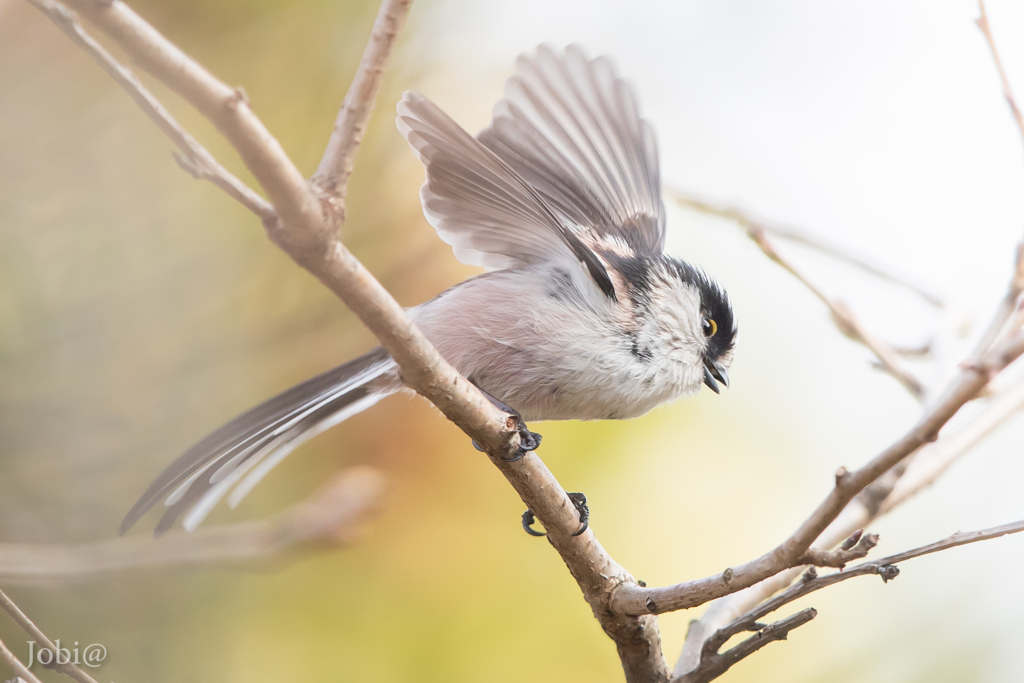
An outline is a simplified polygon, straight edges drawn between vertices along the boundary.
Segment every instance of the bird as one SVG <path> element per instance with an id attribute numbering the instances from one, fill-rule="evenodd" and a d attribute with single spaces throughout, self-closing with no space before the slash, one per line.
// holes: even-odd
<path id="1" fill-rule="evenodd" d="M 736 317 L 726 291 L 701 268 L 664 253 L 666 226 L 656 142 L 651 125 L 641 117 L 631 85 L 617 75 L 608 57 L 589 58 L 578 45 L 559 50 L 543 45 L 519 57 L 488 127 L 473 137 L 422 94 L 408 90 L 397 104 L 397 126 L 426 170 L 420 193 L 424 216 L 460 262 L 486 269 L 408 311 L 410 318 L 450 364 L 521 425 L 521 454 L 539 446 L 540 436 L 525 427 L 530 421 L 628 419 L 707 387 L 718 394 L 720 384 L 727 386 L 737 333 Z M 260 404 L 209 434 L 168 466 L 130 509 L 121 526 L 122 535 L 162 499 L 165 509 L 155 528 L 158 536 L 181 519 L 185 529 L 194 530 L 223 497 L 234 508 L 268 472 L 299 445 L 405 387 L 394 359 L 381 347 L 308 380 Z"/>

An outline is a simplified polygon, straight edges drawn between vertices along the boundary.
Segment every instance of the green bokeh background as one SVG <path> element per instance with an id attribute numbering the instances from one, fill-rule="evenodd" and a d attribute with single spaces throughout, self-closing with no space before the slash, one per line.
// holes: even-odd
<path id="1" fill-rule="evenodd" d="M 182 173 L 170 159 L 170 145 L 103 72 L 25 2 L 0 3 L 0 541 L 58 543 L 110 538 L 131 502 L 165 464 L 209 430 L 260 400 L 370 348 L 375 341 L 346 307 L 266 240 L 257 220 L 217 190 Z M 606 681 L 622 680 L 617 657 L 555 552 L 518 528 L 522 505 L 500 476 L 454 427 L 422 400 L 396 397 L 320 437 L 289 458 L 235 512 L 217 509 L 211 523 L 263 518 L 304 497 L 340 468 L 363 462 L 382 469 L 390 480 L 384 511 L 352 548 L 305 557 L 270 573 L 221 569 L 129 572 L 74 585 L 4 586 L 54 639 L 104 644 L 110 654 L 97 676 L 102 681 Z M 796 525 L 820 498 L 837 463 L 856 464 L 916 414 L 912 402 L 898 396 L 876 430 L 856 430 L 818 394 L 793 385 L 804 344 L 838 359 L 816 371 L 835 382 L 897 395 L 887 379 L 869 373 L 823 318 L 788 342 L 781 339 L 762 289 L 800 298 L 798 288 L 757 258 L 730 266 L 724 256 L 740 238 L 709 239 L 679 218 L 685 242 L 730 285 L 744 326 L 734 378 L 743 389 L 716 398 L 708 392 L 632 422 L 545 424 L 542 456 L 568 489 L 586 491 L 594 507 L 593 527 L 612 556 L 653 586 L 708 574 L 762 552 Z M 375 2 L 309 0 L 133 2 L 137 11 L 228 83 L 243 85 L 255 110 L 306 175 L 316 166 L 377 9 Z M 901 581 L 890 587 L 852 584 L 815 597 L 819 620 L 729 673 L 729 681 L 967 680 L 986 643 L 946 633 L 940 619 L 968 598 L 949 593 L 940 608 L 900 597 Z M 458 264 L 421 215 L 417 192 L 423 172 L 392 124 L 393 105 L 403 90 L 418 87 L 430 55 L 429 2 L 415 8 L 356 165 L 344 241 L 405 306 L 418 303 L 476 271 Z M 203 120 L 160 85 L 146 82 L 231 171 L 252 182 L 232 152 Z M 671 662 L 682 644 L 689 613 L 660 620 Z M 0 637 L 24 656 L 24 636 L 0 615 Z M 847 435 L 822 455 L 811 446 L 833 433 Z M 956 638 L 958 646 L 936 655 L 935 643 Z M 479 97 L 490 103 L 504 74 Z"/>

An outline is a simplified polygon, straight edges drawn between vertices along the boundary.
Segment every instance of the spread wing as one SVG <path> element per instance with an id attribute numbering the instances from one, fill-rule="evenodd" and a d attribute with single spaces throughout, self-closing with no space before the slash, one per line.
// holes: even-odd
<path id="1" fill-rule="evenodd" d="M 640 117 L 631 87 L 616 75 L 607 57 L 589 60 L 577 46 L 570 46 L 562 54 L 542 45 L 534 55 L 518 57 L 516 71 L 506 84 L 505 97 L 495 105 L 492 124 L 476 138 L 512 168 L 553 208 L 579 230 L 618 238 L 638 253 L 659 253 L 664 245 L 664 208 L 661 196 L 657 146 L 651 126 Z"/>
<path id="2" fill-rule="evenodd" d="M 406 92 L 398 105 L 397 126 L 425 167 L 427 179 L 421 189 L 421 199 L 426 217 L 462 262 L 497 269 L 554 261 L 583 264 L 595 282 L 608 297 L 615 299 L 614 288 L 602 262 L 562 217 L 508 164 L 470 135 L 428 99 L 416 92 Z"/>

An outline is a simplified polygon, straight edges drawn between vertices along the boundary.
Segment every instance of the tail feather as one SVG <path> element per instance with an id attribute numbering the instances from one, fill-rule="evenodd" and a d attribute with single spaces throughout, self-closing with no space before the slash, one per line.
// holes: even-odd
<path id="1" fill-rule="evenodd" d="M 371 383 L 394 368 L 394 363 L 384 349 L 378 348 L 363 356 L 311 379 L 276 396 L 224 425 L 192 447 L 164 470 L 131 509 L 121 524 L 122 535 L 162 498 L 167 507 L 156 528 L 157 535 L 167 530 L 184 514 L 184 525 L 190 530 L 197 527 L 217 502 L 234 486 L 228 502 L 234 507 L 268 472 L 294 449 L 312 437 L 371 406 L 392 391 L 372 387 Z"/>

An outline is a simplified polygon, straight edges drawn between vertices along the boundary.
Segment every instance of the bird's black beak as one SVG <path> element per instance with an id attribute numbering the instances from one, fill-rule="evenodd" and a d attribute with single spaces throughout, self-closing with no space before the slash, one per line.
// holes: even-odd
<path id="1" fill-rule="evenodd" d="M 722 365 L 705 358 L 704 379 L 704 384 L 717 394 L 720 393 L 717 381 L 722 383 L 727 389 L 729 385 L 729 378 L 725 369 Z"/>

